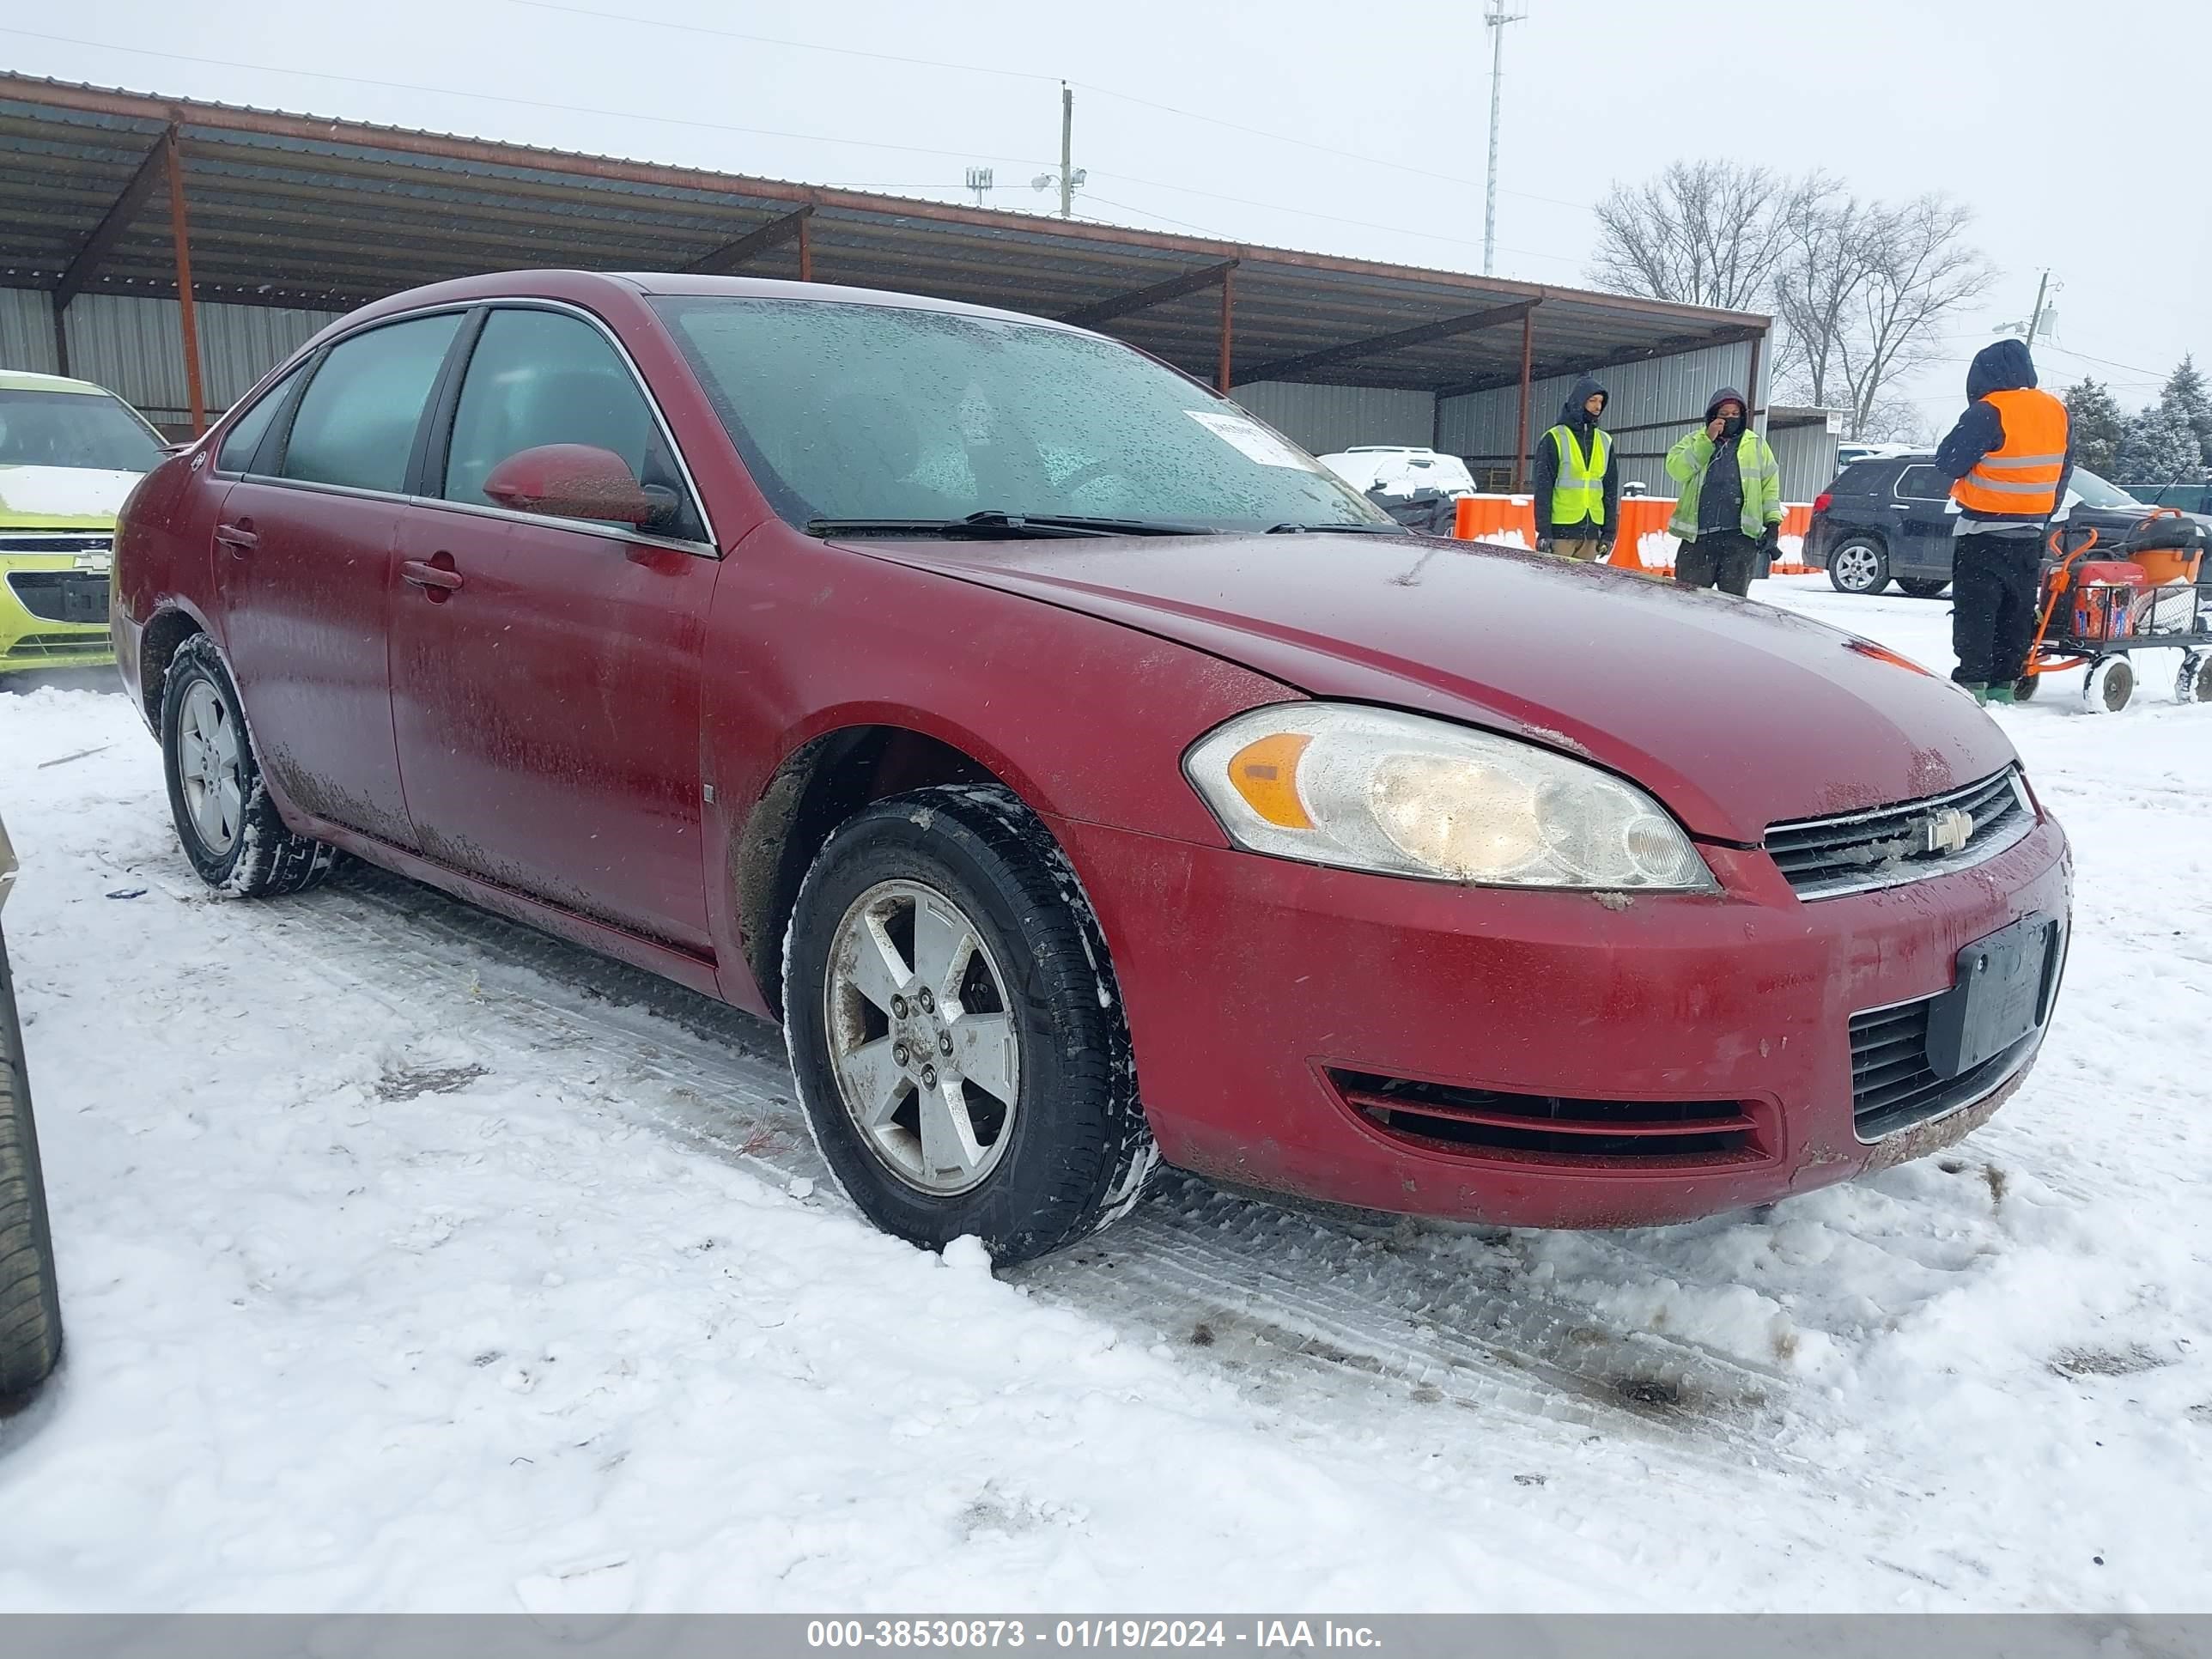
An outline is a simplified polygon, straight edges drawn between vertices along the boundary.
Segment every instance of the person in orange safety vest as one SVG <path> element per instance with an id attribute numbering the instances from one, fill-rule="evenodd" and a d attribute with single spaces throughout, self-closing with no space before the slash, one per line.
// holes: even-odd
<path id="1" fill-rule="evenodd" d="M 2062 400 L 2039 389 L 2032 356 L 2025 342 L 2006 338 L 1984 348 L 1972 360 L 1966 382 L 1969 406 L 1937 449 L 1936 468 L 1954 482 L 1951 495 L 1959 510 L 1953 549 L 1954 679 L 1983 702 L 2011 702 L 2033 637 L 2045 526 L 2063 503 L 2072 468 L 2069 417 Z"/>

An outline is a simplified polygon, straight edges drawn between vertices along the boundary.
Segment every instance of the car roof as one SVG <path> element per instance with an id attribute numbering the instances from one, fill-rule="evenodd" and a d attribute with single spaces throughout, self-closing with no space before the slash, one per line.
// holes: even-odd
<path id="1" fill-rule="evenodd" d="M 550 299 L 586 302 L 617 293 L 650 297 L 732 297 L 890 307 L 1087 331 L 1030 314 L 904 293 L 818 283 L 676 272 L 599 272 L 566 268 L 503 272 L 465 277 L 414 289 L 376 301 L 354 315 L 382 316 L 434 304 L 507 299 Z"/>
<path id="2" fill-rule="evenodd" d="M 104 397 L 115 396 L 106 388 L 91 382 L 66 377 L 21 370 L 0 370 L 0 390 L 57 392 Z"/>

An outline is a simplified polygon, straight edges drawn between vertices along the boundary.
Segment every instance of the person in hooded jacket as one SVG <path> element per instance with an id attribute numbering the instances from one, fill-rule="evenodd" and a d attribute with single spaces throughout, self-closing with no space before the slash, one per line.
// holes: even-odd
<path id="1" fill-rule="evenodd" d="M 1562 409 L 1559 422 L 1543 434 L 1536 446 L 1533 483 L 1537 550 L 1559 553 L 1572 560 L 1607 560 L 1611 556 L 1619 523 L 1619 483 L 1617 458 L 1612 439 L 1598 424 L 1608 398 L 1607 389 L 1587 375 L 1577 382 Z"/>
<path id="2" fill-rule="evenodd" d="M 1951 495 L 1960 511 L 1954 532 L 1954 679 L 1984 702 L 2011 702 L 2033 637 L 2045 526 L 2063 501 L 2072 468 L 2069 417 L 2063 401 L 2039 389 L 2031 352 L 2024 341 L 2006 338 L 1984 348 L 1972 360 L 1966 380 L 1969 406 L 1936 449 L 1936 469 L 1954 482 Z"/>
<path id="3" fill-rule="evenodd" d="M 1703 424 L 1674 444 L 1666 459 L 1667 471 L 1678 484 L 1678 501 L 1668 528 L 1679 540 L 1674 580 L 1679 584 L 1746 597 L 1755 572 L 1777 550 L 1783 515 L 1778 463 L 1765 440 L 1748 423 L 1748 403 L 1736 388 L 1724 386 L 1708 401 Z"/>

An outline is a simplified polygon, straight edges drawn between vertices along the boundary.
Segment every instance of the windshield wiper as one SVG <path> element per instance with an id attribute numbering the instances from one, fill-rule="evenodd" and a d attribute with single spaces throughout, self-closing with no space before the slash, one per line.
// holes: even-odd
<path id="1" fill-rule="evenodd" d="M 1054 514 L 1026 514 L 986 509 L 959 519 L 814 519 L 806 525 L 807 532 L 821 538 L 842 535 L 1013 538 L 1124 536 L 1197 535 L 1216 533 L 1211 526 L 1169 521 Z"/>
<path id="2" fill-rule="evenodd" d="M 1312 533 L 1344 533 L 1347 534 L 1393 533 L 1411 534 L 1407 527 L 1393 521 L 1386 523 L 1359 522 L 1355 523 L 1310 524 L 1292 522 L 1280 523 L 1271 526 L 1266 533 L 1272 534 Z"/>

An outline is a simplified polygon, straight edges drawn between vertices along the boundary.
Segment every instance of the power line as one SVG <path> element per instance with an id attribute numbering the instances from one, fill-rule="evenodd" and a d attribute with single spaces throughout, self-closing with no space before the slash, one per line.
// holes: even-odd
<path id="1" fill-rule="evenodd" d="M 927 58 L 816 43 L 687 22 L 631 16 L 551 0 L 510 0 L 510 3 L 571 15 L 886 63 L 1045 82 L 1065 78 L 1038 72 Z M 1473 188 L 1483 188 L 1483 181 L 1334 146 L 1165 103 L 1086 81 L 1068 79 L 1067 83 L 1089 93 L 1158 112 L 1320 153 Z M 1500 193 L 1589 213 L 1596 210 L 1589 204 L 1501 188 Z"/>
<path id="2" fill-rule="evenodd" d="M 488 101 L 545 110 L 750 136 L 765 136 L 804 142 L 974 160 L 980 152 L 844 138 L 828 135 L 743 126 L 668 116 L 638 113 L 467 89 L 431 86 L 311 70 L 256 64 L 96 41 L 0 26 L 0 33 L 27 39 L 194 64 L 305 77 L 362 86 Z M 1008 161 L 1026 167 L 1040 165 L 1031 157 L 993 153 L 983 159 Z"/>

